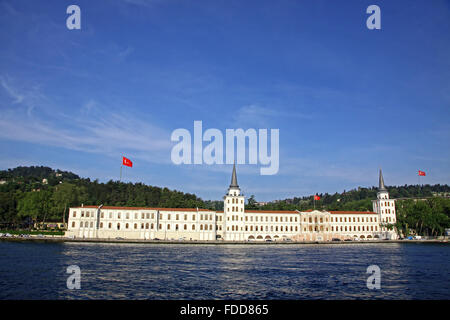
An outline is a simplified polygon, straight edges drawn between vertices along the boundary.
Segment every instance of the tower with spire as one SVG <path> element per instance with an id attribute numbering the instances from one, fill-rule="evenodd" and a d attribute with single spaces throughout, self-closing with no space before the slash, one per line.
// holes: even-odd
<path id="1" fill-rule="evenodd" d="M 223 232 L 225 240 L 233 240 L 238 241 L 245 240 L 244 235 L 244 229 L 245 223 L 244 219 L 245 211 L 245 198 L 242 194 L 238 184 L 235 164 L 234 163 L 232 173 L 231 182 L 226 195 L 224 197 L 224 215 Z"/>
<path id="2" fill-rule="evenodd" d="M 372 200 L 373 204 L 373 211 L 378 214 L 379 223 L 380 227 L 380 234 L 381 238 L 395 239 L 399 238 L 394 228 L 390 229 L 384 225 L 394 225 L 396 222 L 396 216 L 395 199 L 390 199 L 388 190 L 385 186 L 382 170 L 380 168 L 379 175 L 379 185 L 376 200 Z"/>

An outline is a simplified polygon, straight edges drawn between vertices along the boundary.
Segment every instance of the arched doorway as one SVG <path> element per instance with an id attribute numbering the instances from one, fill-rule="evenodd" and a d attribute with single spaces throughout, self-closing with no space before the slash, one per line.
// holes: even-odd
<path id="1" fill-rule="evenodd" d="M 251 234 L 248 238 L 249 241 L 254 240 L 255 240 L 255 237 L 252 235 Z"/>
<path id="2" fill-rule="evenodd" d="M 263 237 L 260 235 L 258 235 L 256 239 L 259 240 L 263 240 Z"/>

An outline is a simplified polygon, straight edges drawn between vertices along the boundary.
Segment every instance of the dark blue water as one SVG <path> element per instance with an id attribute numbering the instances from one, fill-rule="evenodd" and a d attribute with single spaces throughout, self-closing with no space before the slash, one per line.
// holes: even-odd
<path id="1" fill-rule="evenodd" d="M 301 245 L 172 245 L 116 244 L 5 242 L 0 242 L 0 299 L 450 299 L 450 244 L 363 244 Z M 374 263 L 381 268 L 381 290 L 368 290 L 366 283 L 367 279 L 366 268 Z M 81 290 L 67 290 L 66 282 L 69 275 L 65 271 L 69 265 L 78 265 L 81 270 Z"/>

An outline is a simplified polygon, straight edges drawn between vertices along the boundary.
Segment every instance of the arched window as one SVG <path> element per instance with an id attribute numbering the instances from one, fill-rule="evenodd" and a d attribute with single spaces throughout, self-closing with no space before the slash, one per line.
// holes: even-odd
<path id="1" fill-rule="evenodd" d="M 72 228 L 76 227 L 75 226 L 75 222 L 72 222 Z"/>
<path id="2" fill-rule="evenodd" d="M 195 225 L 193 224 L 192 226 L 192 230 L 195 230 Z"/>
<path id="3" fill-rule="evenodd" d="M 117 230 L 120 230 L 120 223 L 118 223 L 117 226 Z"/>
<path id="4" fill-rule="evenodd" d="M 129 228 L 129 224 L 127 223 L 126 222 L 125 228 L 128 229 Z"/>

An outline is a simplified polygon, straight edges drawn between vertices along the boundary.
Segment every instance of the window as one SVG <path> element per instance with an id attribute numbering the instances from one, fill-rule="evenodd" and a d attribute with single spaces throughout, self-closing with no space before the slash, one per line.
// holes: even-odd
<path id="1" fill-rule="evenodd" d="M 109 229 L 113 228 L 112 227 L 112 223 L 109 223 L 108 226 Z"/>
<path id="2" fill-rule="evenodd" d="M 73 212 L 73 217 L 76 217 L 76 211 Z"/>
<path id="3" fill-rule="evenodd" d="M 120 230 L 120 223 L 118 223 L 117 226 L 117 230 Z"/>
<path id="4" fill-rule="evenodd" d="M 75 222 L 72 222 L 72 228 L 75 228 Z"/>
<path id="5" fill-rule="evenodd" d="M 128 229 L 129 228 L 129 224 L 127 223 L 126 222 L 125 228 Z"/>
<path id="6" fill-rule="evenodd" d="M 103 222 L 100 223 L 100 228 L 103 228 Z"/>

